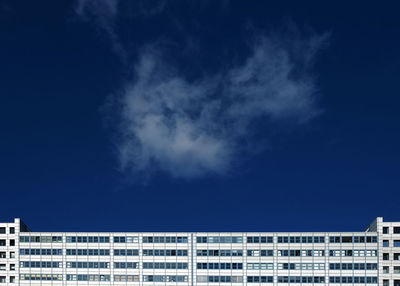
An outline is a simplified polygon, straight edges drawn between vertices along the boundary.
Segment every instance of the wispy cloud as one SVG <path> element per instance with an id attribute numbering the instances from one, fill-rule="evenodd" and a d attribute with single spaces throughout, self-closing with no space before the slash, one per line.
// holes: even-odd
<path id="1" fill-rule="evenodd" d="M 117 54 L 125 61 L 127 56 L 127 53 L 116 32 L 116 21 L 119 11 L 119 0 L 77 0 L 75 8 L 75 12 L 83 19 L 93 22 L 95 27 L 99 29 L 106 34 L 109 38 L 112 45 L 113 51 Z"/>
<path id="2" fill-rule="evenodd" d="M 316 102 L 317 91 L 314 78 L 309 73 L 312 60 L 325 37 L 316 36 L 306 39 L 294 39 L 288 44 L 275 38 L 259 37 L 254 43 L 248 57 L 240 64 L 214 75 L 190 80 L 167 61 L 160 50 L 154 47 L 145 49 L 140 55 L 135 68 L 134 80 L 127 84 L 118 100 L 120 113 L 119 138 L 117 146 L 121 169 L 129 172 L 147 174 L 158 171 L 164 172 L 174 177 L 194 178 L 209 174 L 227 174 L 242 154 L 252 152 L 254 138 L 251 125 L 265 121 L 275 125 L 282 121 L 287 121 L 297 124 L 307 122 L 320 112 Z"/>
<path id="3" fill-rule="evenodd" d="M 173 177 L 186 178 L 195 178 L 209 174 L 226 175 L 246 157 L 262 151 L 270 129 L 279 126 L 281 122 L 290 123 L 294 126 L 307 122 L 316 116 L 320 111 L 316 102 L 318 91 L 311 70 L 316 53 L 326 39 L 326 35 L 306 37 L 297 32 L 284 37 L 281 35 L 256 37 L 251 45 L 249 54 L 238 64 L 227 63 L 220 71 L 206 76 L 190 77 L 167 58 L 169 54 L 161 44 L 148 45 L 139 52 L 130 44 L 122 44 L 118 35 L 118 20 L 127 17 L 150 17 L 168 10 L 165 0 L 130 1 L 126 2 L 115 0 L 77 0 L 76 11 L 78 15 L 93 22 L 99 29 L 107 34 L 117 54 L 121 56 L 126 67 L 134 67 L 134 77 L 118 95 L 113 97 L 114 104 L 107 115 L 117 117 L 118 133 L 116 146 L 121 170 L 136 175 L 150 175 L 156 172 L 163 172 Z M 187 29 L 182 28 L 183 41 L 192 37 Z M 201 53 L 200 45 L 195 45 L 196 53 Z M 125 15 L 123 11 L 129 11 L 136 15 Z M 264 34 L 253 30 L 251 34 Z M 193 5 L 202 5 L 202 3 L 192 2 Z M 223 1 L 226 7 L 230 1 Z"/>

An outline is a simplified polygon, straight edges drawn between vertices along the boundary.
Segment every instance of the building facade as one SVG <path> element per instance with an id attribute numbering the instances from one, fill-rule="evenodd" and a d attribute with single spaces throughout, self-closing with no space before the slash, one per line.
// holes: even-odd
<path id="1" fill-rule="evenodd" d="M 379 216 L 364 232 L 306 232 L 302 233 L 264 232 L 249 232 L 197 233 L 189 232 L 165 233 L 155 232 L 125 233 L 115 232 L 111 233 L 41 232 L 32 232 L 19 218 L 10 223 L 0 223 L 0 285 L 135 285 L 139 286 L 172 285 L 180 286 L 207 285 L 253 285 L 324 284 L 340 284 L 400 286 L 400 222 L 384 222 Z"/>

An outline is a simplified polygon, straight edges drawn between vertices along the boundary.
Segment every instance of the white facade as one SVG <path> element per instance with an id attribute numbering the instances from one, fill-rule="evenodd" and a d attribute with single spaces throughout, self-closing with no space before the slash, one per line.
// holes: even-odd
<path id="1" fill-rule="evenodd" d="M 137 233 L 58 233 L 31 232 L 18 218 L 12 223 L 0 223 L 0 284 L 11 285 L 166 285 L 242 285 L 247 284 L 251 285 L 326 284 L 368 284 L 388 286 L 400 286 L 400 222 L 384 222 L 380 216 L 363 232 L 266 233 L 252 232 L 194 233 L 190 232 L 174 233 L 145 232 Z"/>

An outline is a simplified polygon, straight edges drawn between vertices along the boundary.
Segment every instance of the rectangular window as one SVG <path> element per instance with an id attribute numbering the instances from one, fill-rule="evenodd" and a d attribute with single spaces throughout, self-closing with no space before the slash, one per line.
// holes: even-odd
<path id="1" fill-rule="evenodd" d="M 0 259 L 2 259 L 6 258 L 6 252 L 0 252 Z"/>
<path id="2" fill-rule="evenodd" d="M 10 252 L 10 258 L 15 258 L 15 252 Z"/>
<path id="3" fill-rule="evenodd" d="M 15 232 L 15 228 L 14 227 L 10 227 L 9 230 L 10 230 L 10 234 L 14 234 Z"/>
<path id="4" fill-rule="evenodd" d="M 4 227 L 0 227 L 0 234 L 5 234 L 6 232 L 6 228 Z"/>
<path id="5" fill-rule="evenodd" d="M 400 247 L 400 240 L 394 240 L 393 245 L 395 247 Z"/>
<path id="6" fill-rule="evenodd" d="M 383 234 L 388 234 L 389 232 L 389 227 L 383 227 L 383 232 L 382 230 Z"/>
<path id="7" fill-rule="evenodd" d="M 393 227 L 393 233 L 396 234 L 400 234 L 400 227 Z"/>
<path id="8" fill-rule="evenodd" d="M 400 253 L 394 253 L 394 258 L 392 259 L 396 260 L 400 260 Z"/>
<path id="9" fill-rule="evenodd" d="M 6 246 L 6 240 L 4 239 L 0 239 L 0 246 Z"/>
<path id="10" fill-rule="evenodd" d="M 389 253 L 383 253 L 383 260 L 389 260 Z"/>
<path id="11" fill-rule="evenodd" d="M 389 240 L 383 240 L 383 247 L 389 247 Z"/>
<path id="12" fill-rule="evenodd" d="M 389 272 L 389 266 L 383 266 L 383 273 L 388 274 Z"/>
<path id="13" fill-rule="evenodd" d="M 389 280 L 385 279 L 383 281 L 383 286 L 389 286 Z"/>
<path id="14" fill-rule="evenodd" d="M 393 273 L 396 274 L 400 274 L 400 266 L 394 266 L 393 269 Z"/>
<path id="15" fill-rule="evenodd" d="M 10 283 L 15 283 L 15 276 L 10 276 Z"/>
<path id="16" fill-rule="evenodd" d="M 352 237 L 350 236 L 343 236 L 342 239 L 342 243 L 352 243 Z"/>
<path id="17" fill-rule="evenodd" d="M 0 276 L 0 283 L 6 283 L 6 277 L 4 276 Z"/>
<path id="18" fill-rule="evenodd" d="M 16 240 L 12 239 L 10 241 L 10 246 L 15 246 L 15 241 Z"/>

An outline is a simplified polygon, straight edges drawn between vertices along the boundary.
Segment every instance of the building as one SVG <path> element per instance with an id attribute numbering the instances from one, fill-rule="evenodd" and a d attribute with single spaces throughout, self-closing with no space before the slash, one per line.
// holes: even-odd
<path id="1" fill-rule="evenodd" d="M 143 286 L 164 285 L 188 286 L 199 285 L 248 285 L 327 284 L 353 284 L 357 285 L 368 284 L 387 286 L 400 286 L 400 222 L 383 222 L 383 218 L 379 217 L 363 232 L 266 233 L 262 232 L 204 233 L 181 232 L 175 233 L 125 233 L 115 232 L 111 233 L 33 232 L 18 218 L 12 223 L 0 223 L 0 284 L 15 285 L 137 285 Z"/>

